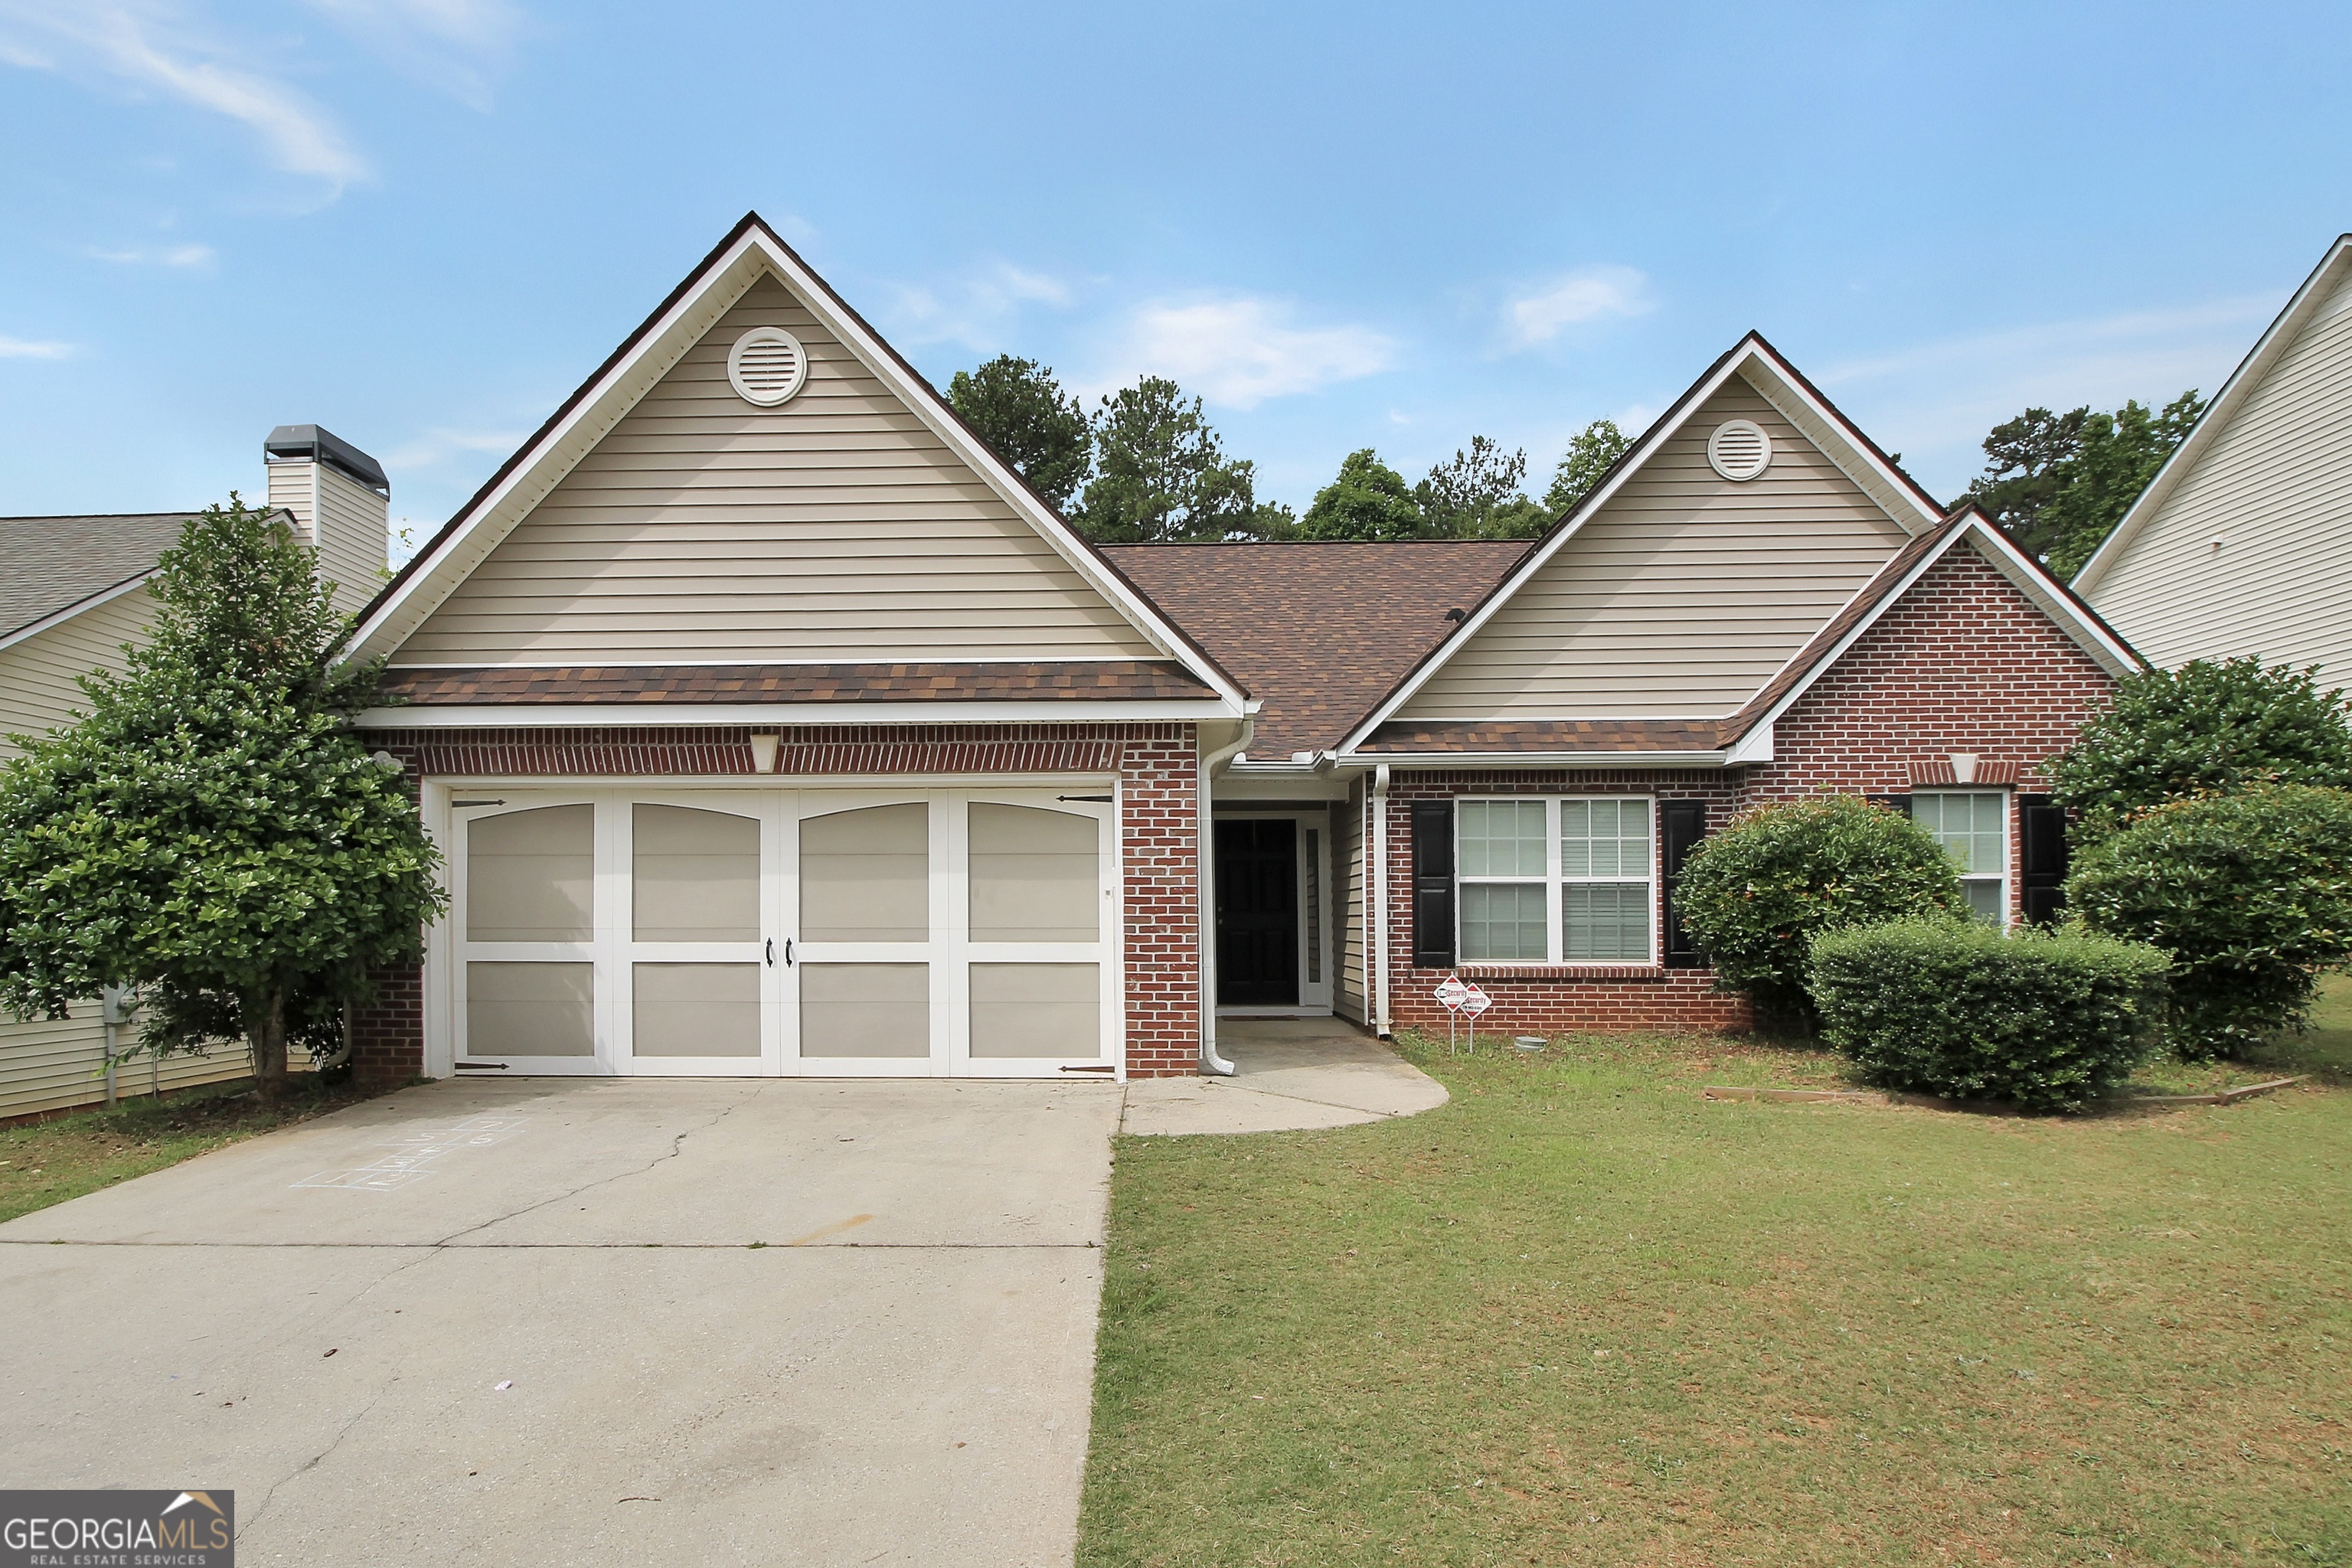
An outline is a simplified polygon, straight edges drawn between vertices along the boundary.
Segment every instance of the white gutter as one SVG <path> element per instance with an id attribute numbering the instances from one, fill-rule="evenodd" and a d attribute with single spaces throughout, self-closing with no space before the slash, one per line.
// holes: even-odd
<path id="1" fill-rule="evenodd" d="M 1755 759 L 1741 755 L 1736 749 L 1696 752 L 1425 752 L 1397 754 L 1391 759 L 1400 767 L 1461 768 L 1541 767 L 1546 768 L 1722 768 Z M 1341 772 L 1352 773 L 1391 765 L 1363 753 L 1332 753 L 1331 765 Z"/>
<path id="2" fill-rule="evenodd" d="M 1196 885 L 1199 890 L 1198 922 L 1201 984 L 1200 1002 L 1200 1071 L 1202 1076 L 1234 1076 L 1236 1067 L 1216 1050 L 1216 956 L 1214 868 L 1212 777 L 1214 768 L 1244 751 L 1254 737 L 1254 719 L 1244 718 L 1238 737 L 1231 744 L 1202 757 L 1197 776 Z"/>
<path id="3" fill-rule="evenodd" d="M 1387 837 L 1387 808 L 1391 765 L 1383 762 L 1375 768 L 1371 802 L 1373 813 L 1372 838 L 1375 976 L 1374 986 L 1376 1036 L 1384 1039 L 1391 1037 L 1389 988 L 1390 952 L 1389 931 L 1389 864 Z"/>

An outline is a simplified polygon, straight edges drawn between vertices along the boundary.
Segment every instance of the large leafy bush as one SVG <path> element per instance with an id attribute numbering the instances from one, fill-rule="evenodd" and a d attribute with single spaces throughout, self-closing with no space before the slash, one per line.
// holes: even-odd
<path id="1" fill-rule="evenodd" d="M 2157 1047 L 2167 960 L 2154 948 L 2074 932 L 2049 933 L 2029 930 L 2010 936 L 1981 923 L 1927 920 L 1824 933 L 1811 944 L 1811 986 L 1824 1039 L 1886 1087 L 1961 1098 L 2003 1100 L 2034 1110 L 2077 1110 L 2106 1095 Z"/>
<path id="2" fill-rule="evenodd" d="M 2078 855 L 2066 891 L 2069 905 L 2092 930 L 2155 945 L 2172 956 L 2172 1043 L 2186 1056 L 2237 1055 L 2278 1029 L 2301 1025 L 2322 972 L 2352 960 L 2352 793 L 2293 784 L 2257 786 L 2239 793 L 2173 803 L 2149 810 Z"/>
<path id="3" fill-rule="evenodd" d="M 1809 943 L 1820 932 L 1962 910 L 1960 885 L 1949 857 L 1930 834 L 1905 816 L 1850 795 L 1822 795 L 1750 809 L 1692 853 L 1675 889 L 1675 904 L 1685 927 L 1708 953 L 1720 985 L 1747 991 L 1769 1021 L 1803 1025 L 1812 1016 L 1806 986 Z"/>
<path id="4" fill-rule="evenodd" d="M 2319 689 L 2315 668 L 2299 671 L 2282 665 L 2266 668 L 2254 658 L 2193 662 L 2175 670 L 2149 669 L 2121 680 L 2110 709 L 2084 726 L 2072 748 L 2048 763 L 2056 801 L 2079 812 L 2085 840 L 2113 830 L 2135 813 L 2163 803 L 2266 784 L 2298 784 L 2336 788 L 2352 787 L 2352 707 L 2340 690 Z"/>

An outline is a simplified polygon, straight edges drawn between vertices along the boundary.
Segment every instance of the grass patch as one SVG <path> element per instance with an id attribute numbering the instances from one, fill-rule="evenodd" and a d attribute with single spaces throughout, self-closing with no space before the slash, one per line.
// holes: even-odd
<path id="1" fill-rule="evenodd" d="M 143 1097 L 122 1101 L 114 1109 L 82 1111 L 0 1131 L 0 1222 L 173 1164 L 218 1147 L 357 1102 L 377 1090 L 350 1084 L 331 1088 L 298 1078 L 278 1105 L 266 1106 L 253 1093 L 250 1080 L 233 1080 L 184 1090 L 161 1098 Z"/>
<path id="2" fill-rule="evenodd" d="M 1837 1087 L 1844 1066 L 1825 1053 L 1692 1039 L 1574 1037 L 1538 1055 L 1447 1058 L 1443 1039 L 1405 1047 L 1455 1098 L 1425 1116 L 1325 1132 L 1119 1140 L 1079 1562 L 1090 1565 L 1417 1563 L 2352 1563 L 2352 1094 L 2317 1083 L 2231 1107 L 2083 1119 L 2011 1119 L 1880 1107 L 1702 1102 L 1704 1082 Z M 2342 1082 L 2342 1013 L 2278 1049 Z"/>

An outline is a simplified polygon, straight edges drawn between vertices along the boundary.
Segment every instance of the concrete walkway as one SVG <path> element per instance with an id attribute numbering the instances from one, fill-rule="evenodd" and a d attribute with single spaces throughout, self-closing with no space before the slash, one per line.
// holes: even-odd
<path id="1" fill-rule="evenodd" d="M 236 1491 L 241 1564 L 1067 1563 L 1072 1553 L 1086 1446 L 1115 1087 L 1099 1084 L 541 1079 L 412 1089 L 0 1226 L 0 1473 L 13 1488 L 222 1488 Z"/>
<path id="2" fill-rule="evenodd" d="M 1415 1114 L 1443 1105 L 1449 1098 L 1444 1089 L 1374 1039 L 1335 1017 L 1306 1019 L 1223 1019 L 1219 1026 L 1220 1049 L 1238 1068 L 1233 1078 L 1154 1079 L 1129 1084 L 1121 1131 L 1139 1134 L 1236 1133 L 1339 1127 Z"/>

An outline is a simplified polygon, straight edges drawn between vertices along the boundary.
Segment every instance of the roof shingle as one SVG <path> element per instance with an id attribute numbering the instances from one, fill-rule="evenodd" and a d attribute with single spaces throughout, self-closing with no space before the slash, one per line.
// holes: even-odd
<path id="1" fill-rule="evenodd" d="M 190 511 L 160 513 L 0 518 L 0 637 L 5 637 L 151 572 L 164 552 L 177 543 Z"/>
<path id="2" fill-rule="evenodd" d="M 883 701 L 1066 700 L 1074 702 L 1210 698 L 1210 689 L 1173 662 L 1127 661 L 964 664 L 948 663 L 423 668 L 390 668 L 381 688 L 385 698 L 416 705 L 713 703 L 721 704 Z"/>

